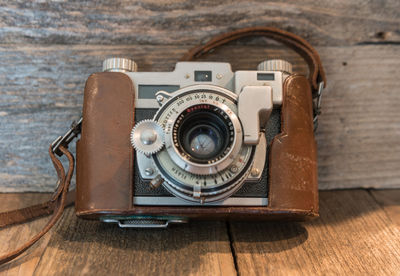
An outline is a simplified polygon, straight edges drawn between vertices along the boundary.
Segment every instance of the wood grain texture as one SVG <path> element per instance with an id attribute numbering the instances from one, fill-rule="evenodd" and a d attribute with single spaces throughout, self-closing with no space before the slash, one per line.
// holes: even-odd
<path id="1" fill-rule="evenodd" d="M 383 208 L 387 215 L 393 222 L 399 226 L 400 226 L 400 189 L 395 189 L 397 190 L 371 190 L 370 192 L 371 194 L 374 198 Z"/>
<path id="2" fill-rule="evenodd" d="M 239 275 L 394 275 L 398 275 L 400 264 L 400 231 L 398 225 L 393 222 L 370 195 L 367 191 L 359 190 L 339 191 L 322 192 L 320 200 L 320 219 L 303 224 L 295 223 L 232 223 L 230 228 Z"/>
<path id="3" fill-rule="evenodd" d="M 171 45 L 194 44 L 203 41 L 211 35 L 242 27 L 268 25 L 292 31 L 310 40 L 312 44 L 320 46 L 346 46 L 367 43 L 400 43 L 399 31 L 400 21 L 399 15 L 400 5 L 398 0 L 348 1 L 307 0 L 299 1 L 249 1 L 245 0 L 235 1 L 218 0 L 214 1 L 207 0 L 195 1 L 176 0 L 114 1 L 56 1 L 11 1 L 1 0 L 0 5 L 0 39 L 3 43 L 70 44 L 145 44 Z"/>
<path id="4" fill-rule="evenodd" d="M 0 189 L 7 192 L 20 191 L 53 191 L 55 176 L 47 154 L 47 147 L 55 137 L 65 132 L 71 121 L 79 118 L 82 106 L 83 88 L 86 78 L 92 73 L 100 70 L 101 60 L 112 55 L 134 57 L 138 64 L 140 71 L 161 71 L 172 70 L 176 61 L 187 49 L 180 46 L 155 46 L 151 45 L 129 46 L 12 46 L 2 44 L 0 48 L 0 83 Z M 371 45 L 350 47 L 318 47 L 327 71 L 329 81 L 323 101 L 323 110 L 317 134 L 319 170 L 319 184 L 322 189 L 361 187 L 379 187 L 383 188 L 400 187 L 400 110 L 398 106 L 400 99 L 397 78 L 400 72 L 400 50 L 398 46 Z M 257 41 L 256 45 L 229 46 L 219 49 L 207 56 L 202 60 L 231 61 L 234 69 L 254 69 L 259 61 L 266 57 L 282 57 L 292 62 L 296 72 L 307 73 L 306 66 L 299 57 L 292 52 L 269 44 L 265 47 L 265 41 Z"/>
<path id="5" fill-rule="evenodd" d="M 30 249 L 13 262 L 0 266 L 0 275 L 14 276 L 16 275 L 20 276 L 31 275 L 36 268 L 44 251 L 50 239 L 52 231 L 51 231 L 39 241 Z M 2 229 L 0 229 L 0 256 L 16 248 L 24 243 L 32 236 L 40 231 L 49 218 L 41 218 L 32 222 L 19 225 Z M 25 207 L 43 202 L 49 199 L 51 195 L 42 193 L 18 194 L 4 194 L 0 193 L 0 212 L 12 210 Z"/>
<path id="6" fill-rule="evenodd" d="M 60 222 L 36 245 L 20 258 L 0 268 L 0 275 L 129 275 L 233 275 L 237 272 L 242 275 L 397 275 L 400 264 L 400 233 L 398 216 L 395 212 L 400 206 L 400 190 L 381 190 L 369 192 L 365 190 L 321 191 L 321 217 L 317 220 L 305 223 L 289 222 L 193 222 L 187 225 L 181 225 L 165 230 L 138 230 L 120 229 L 115 225 L 109 225 L 94 221 L 87 221 L 76 218 L 72 208 L 67 208 Z M 27 238 L 42 225 L 47 217 L 37 221 L 0 230 L 0 251 L 4 252 Z M 0 211 L 28 205 L 45 200 L 49 195 L 35 194 L 0 194 Z"/>
<path id="7" fill-rule="evenodd" d="M 94 275 L 162 275 L 166 274 L 173 275 L 235 275 L 235 269 L 225 222 L 195 222 L 191 224 L 172 227 L 166 230 L 154 229 L 141 230 L 121 229 L 114 225 L 110 225 L 95 221 L 84 221 L 76 217 L 73 209 L 69 208 L 64 215 L 63 219 L 56 229 L 38 266 L 34 273 L 38 275 L 60 274 L 65 275 L 74 275 L 78 270 L 81 274 Z"/>

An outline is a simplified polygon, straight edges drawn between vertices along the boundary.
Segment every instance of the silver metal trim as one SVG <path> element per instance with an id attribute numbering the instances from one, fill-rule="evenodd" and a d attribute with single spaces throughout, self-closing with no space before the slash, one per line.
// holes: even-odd
<path id="1" fill-rule="evenodd" d="M 149 180 L 153 179 L 156 175 L 156 171 L 157 171 L 151 158 L 140 152 L 136 151 L 136 158 L 140 175 L 142 179 Z M 146 173 L 146 169 L 152 169 L 154 173 L 150 174 Z"/>
<path id="2" fill-rule="evenodd" d="M 281 106 L 283 99 L 283 83 L 288 74 L 278 71 L 235 71 L 235 93 L 240 94 L 244 86 L 270 86 L 272 89 L 272 95 L 273 103 L 275 107 Z M 258 80 L 257 76 L 258 73 L 269 73 L 274 74 L 274 79 L 276 80 L 270 81 Z"/>
<path id="3" fill-rule="evenodd" d="M 191 201 L 187 201 L 177 197 L 167 197 L 145 196 L 134 196 L 133 199 L 133 205 L 150 205 L 157 206 L 161 205 L 176 206 L 268 206 L 268 198 L 261 198 L 239 197 L 230 197 L 226 199 L 221 201 L 201 203 Z"/>
<path id="4" fill-rule="evenodd" d="M 163 184 L 164 188 L 172 194 L 178 197 L 191 202 L 200 202 L 201 204 L 205 202 L 216 202 L 224 199 L 230 196 L 240 189 L 246 178 L 247 178 L 253 163 L 253 158 L 249 159 L 252 152 L 247 152 L 246 155 L 249 154 L 243 159 L 250 163 L 248 169 L 244 172 L 242 176 L 234 182 L 232 182 L 229 186 L 219 190 L 211 192 L 202 192 L 200 197 L 194 197 L 194 193 L 191 194 L 190 191 L 184 189 L 176 185 L 170 181 L 169 176 L 164 174 L 159 170 L 159 172 L 162 176 L 164 180 L 165 180 Z M 243 150 L 247 150 L 252 147 L 248 146 L 245 146 L 247 149 L 244 148 Z"/>
<path id="5" fill-rule="evenodd" d="M 265 133 L 261 132 L 261 136 L 259 142 L 259 143 L 256 147 L 254 158 L 253 160 L 254 160 L 251 171 L 252 170 L 254 169 L 258 170 L 258 174 L 256 175 L 252 175 L 254 174 L 250 173 L 247 178 L 247 181 L 256 181 L 260 180 L 264 170 L 267 154 L 267 143 L 265 135 Z"/>
<path id="6" fill-rule="evenodd" d="M 244 86 L 239 96 L 238 101 L 238 116 L 242 125 L 244 136 L 243 143 L 249 145 L 258 145 L 260 138 L 260 131 L 266 128 L 266 126 L 273 108 L 273 101 L 272 88 L 269 86 Z"/>
<path id="7" fill-rule="evenodd" d="M 187 223 L 188 221 L 189 220 L 183 219 L 171 219 L 149 218 L 143 218 L 121 219 L 122 220 L 116 219 L 105 218 L 101 220 L 102 222 L 119 224 L 117 225 L 121 228 L 166 228 L 171 224 Z M 133 223 L 135 222 L 141 222 L 139 223 Z"/>
<path id="8" fill-rule="evenodd" d="M 232 91 L 234 90 L 234 74 L 231 69 L 231 65 L 229 63 L 217 62 L 195 62 L 192 61 L 188 62 L 180 62 L 176 63 L 175 70 L 168 72 L 131 72 L 126 73 L 132 80 L 135 87 L 135 91 L 139 91 L 139 85 L 178 85 L 181 87 L 185 87 L 198 84 L 204 84 L 201 82 L 196 82 L 193 76 L 195 71 L 212 71 L 212 81 L 210 84 L 222 87 Z M 135 93 L 135 104 L 136 108 L 159 108 L 159 104 L 156 99 L 139 99 L 139 93 Z M 215 76 L 220 73 L 223 77 L 219 79 Z M 189 74 L 189 78 L 185 77 Z"/>
<path id="9" fill-rule="evenodd" d="M 108 58 L 103 61 L 103 71 L 108 72 L 136 72 L 137 70 L 137 64 L 132 60 L 127 58 L 119 57 L 111 57 L 113 58 Z"/>

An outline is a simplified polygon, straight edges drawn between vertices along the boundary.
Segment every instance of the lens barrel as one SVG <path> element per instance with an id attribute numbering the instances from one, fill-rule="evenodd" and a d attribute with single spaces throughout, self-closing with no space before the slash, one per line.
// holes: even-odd
<path id="1" fill-rule="evenodd" d="M 200 164 L 211 164 L 223 158 L 231 149 L 234 137 L 233 125 L 229 118 L 224 111 L 217 107 L 205 104 L 201 104 L 190 107 L 180 114 L 174 126 L 174 132 L 173 136 L 175 145 L 179 153 L 189 161 Z"/>

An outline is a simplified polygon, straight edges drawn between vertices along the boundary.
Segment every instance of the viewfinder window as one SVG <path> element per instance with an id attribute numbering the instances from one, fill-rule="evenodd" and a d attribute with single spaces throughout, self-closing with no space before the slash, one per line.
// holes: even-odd
<path id="1" fill-rule="evenodd" d="M 258 73 L 257 76 L 257 80 L 262 81 L 272 81 L 276 78 L 273 77 L 276 76 L 272 73 Z"/>
<path id="2" fill-rule="evenodd" d="M 202 82 L 208 82 L 212 81 L 212 71 L 195 71 L 194 76 L 195 74 L 195 81 Z"/>

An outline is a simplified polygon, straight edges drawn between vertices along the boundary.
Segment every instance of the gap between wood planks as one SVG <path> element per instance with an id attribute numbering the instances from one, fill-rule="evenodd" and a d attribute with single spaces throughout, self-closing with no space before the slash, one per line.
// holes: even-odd
<path id="1" fill-rule="evenodd" d="M 229 240 L 231 252 L 233 260 L 234 266 L 236 273 L 236 275 L 239 275 L 239 269 L 237 261 L 237 255 L 235 250 L 233 237 L 231 227 L 231 225 L 229 221 L 227 221 L 226 224 L 227 233 Z"/>

